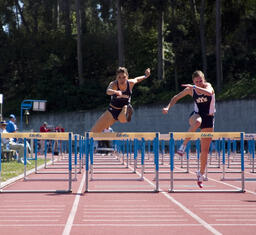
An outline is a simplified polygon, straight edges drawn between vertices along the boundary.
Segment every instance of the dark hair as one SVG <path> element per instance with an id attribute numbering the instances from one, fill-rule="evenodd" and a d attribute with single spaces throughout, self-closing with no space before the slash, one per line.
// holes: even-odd
<path id="1" fill-rule="evenodd" d="M 118 69 L 116 71 L 116 75 L 118 75 L 120 73 L 125 73 L 128 77 L 129 75 L 128 74 L 128 70 L 124 67 L 118 67 Z"/>

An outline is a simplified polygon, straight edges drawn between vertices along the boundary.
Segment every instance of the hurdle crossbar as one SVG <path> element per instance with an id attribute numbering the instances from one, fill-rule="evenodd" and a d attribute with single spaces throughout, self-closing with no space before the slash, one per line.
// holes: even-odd
<path id="1" fill-rule="evenodd" d="M 170 185 L 169 192 L 222 192 L 245 192 L 245 188 L 244 185 L 245 181 L 244 172 L 244 133 L 242 132 L 184 132 L 186 133 L 180 132 L 172 132 L 174 133 L 169 133 L 170 139 Z M 190 138 L 191 140 L 195 140 L 205 138 L 218 139 L 220 138 L 239 139 L 241 143 L 241 189 L 237 190 L 184 190 L 174 190 L 174 180 L 175 182 L 174 175 L 174 148 L 175 140 L 183 139 L 186 138 Z M 188 179 L 184 179 L 185 182 Z"/>
<path id="2" fill-rule="evenodd" d="M 72 133 L 67 132 L 65 133 L 37 133 L 25 132 L 23 133 L 0 133 L 0 143 L 1 145 L 2 138 L 23 138 L 24 140 L 24 178 L 26 178 L 26 165 L 27 161 L 26 157 L 27 153 L 26 148 L 26 139 L 55 139 L 68 140 L 69 144 L 69 148 L 68 169 L 68 189 L 60 190 L 29 190 L 7 190 L 3 189 L 8 185 L 5 185 L 2 189 L 1 186 L 1 180 L 0 183 L 0 193 L 24 193 L 28 192 L 30 193 L 34 192 L 43 193 L 49 192 L 50 193 L 68 193 L 72 192 Z M 1 178 L 1 170 L 2 172 L 1 163 L 1 157 L 0 160 L 0 180 Z M 0 157 L 1 155 L 1 146 L 0 148 Z"/>
<path id="3" fill-rule="evenodd" d="M 85 190 L 86 193 L 91 192 L 118 192 L 118 193 L 122 192 L 126 193 L 133 192 L 158 192 L 159 190 L 158 174 L 159 166 L 158 168 L 159 150 L 159 133 L 151 132 L 125 132 L 101 133 L 97 133 L 90 132 L 86 133 L 86 159 Z M 92 145 L 94 140 L 156 140 L 155 154 L 156 162 L 157 160 L 156 166 L 156 170 L 155 174 L 156 182 L 155 189 L 151 190 L 89 190 L 89 168 L 92 172 L 93 171 L 92 167 L 93 163 L 93 159 L 88 157 L 90 156 L 93 157 L 93 146 L 90 145 Z M 122 181 L 127 181 L 127 179 L 122 179 L 124 180 Z M 140 177 L 138 180 L 142 180 Z M 96 180 L 98 179 L 93 179 Z"/>

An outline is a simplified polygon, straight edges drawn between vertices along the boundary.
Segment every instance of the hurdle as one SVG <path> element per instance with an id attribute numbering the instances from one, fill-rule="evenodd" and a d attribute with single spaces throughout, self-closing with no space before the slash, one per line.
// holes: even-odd
<path id="1" fill-rule="evenodd" d="M 169 133 L 170 135 L 170 187 L 168 191 L 172 193 L 177 192 L 190 192 L 188 193 L 195 192 L 245 192 L 245 188 L 244 183 L 245 185 L 244 166 L 244 133 L 242 132 L 175 132 L 173 133 Z M 226 139 L 224 138 L 231 139 L 239 139 L 241 143 L 241 189 L 237 190 L 206 190 L 202 189 L 194 190 L 178 190 L 174 189 L 174 146 L 175 140 L 181 139 L 182 138 L 189 138 L 193 140 L 204 138 L 208 138 L 215 139 L 221 138 Z M 223 161 L 223 171 L 225 171 L 225 161 Z M 183 180 L 186 181 L 186 179 Z"/>
<path id="2" fill-rule="evenodd" d="M 126 132 L 101 133 L 97 133 L 88 132 L 86 135 L 86 152 L 85 150 L 86 156 L 86 160 L 85 188 L 85 192 L 159 192 L 159 183 L 158 179 L 159 177 L 158 173 L 159 169 L 159 133 L 151 132 L 136 132 L 138 133 Z M 139 174 L 141 177 L 137 179 L 116 179 L 119 181 L 123 181 L 136 180 L 143 181 L 144 168 L 145 146 L 145 140 L 153 140 L 155 146 L 154 150 L 155 162 L 155 175 L 156 181 L 154 189 L 150 190 L 89 190 L 89 171 L 93 174 L 93 144 L 94 140 L 121 140 L 125 141 L 130 140 L 135 140 L 134 153 L 134 165 L 135 173 Z M 141 163 L 142 167 L 141 168 L 141 173 L 136 172 L 137 157 L 138 147 L 136 143 L 138 140 L 142 140 Z M 103 179 L 107 181 L 114 179 Z M 128 157 L 128 150 L 127 155 Z"/>
<path id="3" fill-rule="evenodd" d="M 73 162 L 74 170 L 74 178 L 72 178 L 72 181 L 76 181 L 77 179 L 77 174 L 80 173 L 81 173 L 82 163 L 82 136 L 81 136 L 77 134 L 72 134 L 72 143 L 74 143 L 74 158 L 72 158 Z M 50 167 L 48 163 L 48 167 L 46 164 L 47 153 L 45 148 L 44 158 L 45 160 L 45 164 L 44 168 L 47 169 L 51 170 L 49 171 L 45 171 L 41 172 L 41 173 L 36 171 L 37 174 L 66 174 L 69 172 L 63 171 L 59 171 L 59 169 L 69 169 L 68 162 L 56 162 L 56 160 L 54 160 L 54 154 L 52 150 L 52 159 L 51 161 L 52 163 Z M 64 157 L 66 156 L 62 154 L 61 160 L 58 155 L 58 161 L 68 161 L 68 158 Z M 48 139 L 54 143 L 56 141 L 68 141 L 64 139 L 59 140 L 55 139 Z M 79 172 L 78 169 L 78 156 L 79 158 Z M 67 179 L 61 179 L 64 181 L 69 180 Z M 78 155 L 78 151 L 80 151 L 79 153 L 79 157 Z M 51 179 L 54 180 L 56 179 Z"/>
<path id="4" fill-rule="evenodd" d="M 252 168 L 251 173 L 254 173 L 254 162 L 255 146 L 255 142 L 254 137 L 255 139 L 255 134 L 245 134 L 245 138 L 243 139 L 247 140 L 248 144 L 248 151 L 249 155 L 251 152 L 252 156 L 251 155 L 252 159 L 250 159 L 250 163 L 249 164 L 253 165 L 249 168 Z M 242 179 L 240 178 L 229 178 L 225 177 L 224 170 L 223 172 L 223 176 L 221 180 L 224 181 L 239 181 Z M 245 177 L 244 181 L 256 181 L 256 178 L 253 178 Z M 245 147 L 241 148 L 241 152 L 245 152 L 243 148 Z M 239 172 L 234 172 L 237 173 L 241 173 Z M 224 156 L 223 154 L 223 158 L 224 160 Z M 223 148 L 224 150 L 224 145 Z"/>
<path id="5" fill-rule="evenodd" d="M 25 132 L 23 133 L 1 133 L 0 136 L 0 143 L 3 137 L 4 138 L 19 138 L 24 139 L 24 180 L 27 181 L 27 161 L 26 140 L 29 139 L 45 139 L 43 140 L 49 139 L 54 140 L 59 139 L 64 140 L 68 140 L 69 149 L 68 166 L 68 189 L 54 190 L 47 189 L 43 190 L 21 190 L 7 190 L 3 189 L 6 187 L 1 187 L 1 174 L 2 170 L 1 163 L 1 157 L 0 160 L 0 192 L 3 193 L 56 193 L 68 193 L 72 192 L 72 133 L 67 132 L 59 133 L 50 133 L 32 132 L 34 133 L 29 132 Z M 1 153 L 1 147 L 0 149 L 0 155 Z"/>

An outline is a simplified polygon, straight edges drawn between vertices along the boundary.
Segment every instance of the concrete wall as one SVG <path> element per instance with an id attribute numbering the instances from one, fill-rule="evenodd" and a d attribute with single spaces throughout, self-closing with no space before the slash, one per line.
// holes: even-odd
<path id="1" fill-rule="evenodd" d="M 183 104 L 178 102 L 169 112 L 166 116 L 161 113 L 162 106 L 142 106 L 136 109 L 131 122 L 126 124 L 115 123 L 112 127 L 114 131 L 123 132 L 136 132 L 134 131 L 142 132 L 159 131 L 162 133 L 167 133 L 171 131 L 186 131 L 188 128 L 188 118 L 193 109 L 193 103 Z M 215 131 L 222 131 L 226 132 L 231 131 L 243 131 L 249 133 L 256 133 L 256 100 L 237 100 L 239 101 L 218 102 L 216 106 Z M 55 126 L 59 124 L 64 127 L 66 131 L 71 131 L 74 133 L 83 134 L 84 132 L 89 130 L 96 120 L 106 109 L 101 110 L 59 113 L 35 112 L 30 116 L 29 125 L 23 124 L 24 129 L 38 131 L 41 124 L 45 121 L 49 124 Z M 20 125 L 19 120 L 17 120 L 18 128 Z"/>

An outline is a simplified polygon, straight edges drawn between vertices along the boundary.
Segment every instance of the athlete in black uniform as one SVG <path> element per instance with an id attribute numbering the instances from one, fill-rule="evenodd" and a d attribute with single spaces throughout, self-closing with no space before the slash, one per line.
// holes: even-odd
<path id="1" fill-rule="evenodd" d="M 194 100 L 194 110 L 191 114 L 189 120 L 190 127 L 188 131 L 191 132 L 195 132 L 199 127 L 201 130 L 201 132 L 213 132 L 214 128 L 215 99 L 215 94 L 213 89 L 210 83 L 206 82 L 204 75 L 201 71 L 195 71 L 192 75 L 192 80 L 194 84 L 193 85 L 189 84 L 185 84 L 181 85 L 186 88 L 185 89 L 173 97 L 168 105 L 162 109 L 163 114 L 167 114 L 169 109 L 179 100 L 185 96 L 188 95 L 192 96 Z M 207 158 L 211 141 L 211 138 L 202 138 L 201 141 L 201 160 L 200 171 L 197 172 L 197 182 L 200 188 L 202 186 L 202 182 L 204 178 L 204 174 L 207 162 Z M 182 156 L 184 153 L 187 144 L 190 138 L 185 138 L 184 143 L 180 147 L 177 153 Z"/>
<path id="2" fill-rule="evenodd" d="M 112 125 L 117 121 L 120 121 L 121 123 L 130 122 L 133 111 L 132 107 L 130 103 L 131 99 L 132 90 L 135 84 L 142 81 L 150 76 L 150 68 L 146 69 L 144 76 L 140 76 L 133 79 L 128 79 L 129 77 L 127 69 L 123 67 L 118 67 L 116 74 L 116 80 L 111 82 L 108 87 L 106 93 L 111 96 L 111 100 L 108 108 L 100 117 L 93 126 L 91 130 L 93 132 L 101 132 L 105 129 L 110 127 Z"/>

